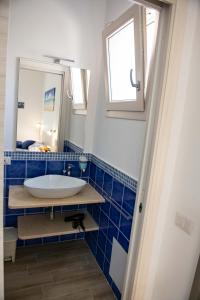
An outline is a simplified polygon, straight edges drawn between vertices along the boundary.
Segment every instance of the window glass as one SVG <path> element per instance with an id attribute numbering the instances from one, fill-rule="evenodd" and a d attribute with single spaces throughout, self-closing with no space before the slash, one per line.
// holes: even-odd
<path id="1" fill-rule="evenodd" d="M 108 64 L 109 86 L 109 94 L 111 102 L 128 101 L 136 101 L 136 88 L 132 87 L 130 79 L 130 72 L 132 72 L 132 80 L 135 84 L 136 79 L 135 62 L 135 53 L 134 30 L 134 22 L 132 18 L 130 21 L 120 28 L 107 38 L 107 54 Z"/>
<path id="2" fill-rule="evenodd" d="M 71 78 L 72 86 L 73 102 L 75 105 L 78 104 L 83 104 L 84 102 L 84 93 L 83 89 L 82 78 L 81 69 L 77 68 L 71 68 Z"/>

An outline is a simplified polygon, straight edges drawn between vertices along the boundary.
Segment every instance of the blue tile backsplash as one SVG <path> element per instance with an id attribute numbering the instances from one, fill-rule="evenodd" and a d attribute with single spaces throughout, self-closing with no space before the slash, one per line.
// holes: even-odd
<path id="1" fill-rule="evenodd" d="M 64 168 L 65 170 L 65 165 L 64 161 L 47 161 L 46 173 L 49 174 L 53 174 L 62 175 L 63 173 Z"/>
<path id="2" fill-rule="evenodd" d="M 117 299 L 121 299 L 121 295 L 118 289 L 109 274 L 109 270 L 111 258 L 113 237 L 117 240 L 126 252 L 128 252 L 129 243 L 136 196 L 137 182 L 132 178 L 94 156 L 94 155 L 84 153 L 88 159 L 88 166 L 85 174 L 80 171 L 78 162 L 80 153 L 50 153 L 46 154 L 42 153 L 16 152 L 5 152 L 5 156 L 9 156 L 13 159 L 11 165 L 5 166 L 4 187 L 4 220 L 5 226 L 17 226 L 17 216 L 31 214 L 45 213 L 47 209 L 41 208 L 13 210 L 8 208 L 8 190 L 10 185 L 23 185 L 24 179 L 38 176 L 46 174 L 62 174 L 68 163 L 72 164 L 71 175 L 75 177 L 81 177 L 88 181 L 105 199 L 105 203 L 100 204 L 72 206 L 67 206 L 57 207 L 55 211 L 73 211 L 79 209 L 87 209 L 99 226 L 99 230 L 91 232 L 64 235 L 55 237 L 51 237 L 24 241 L 18 241 L 18 246 L 28 246 L 38 244 L 44 244 L 54 242 L 60 242 L 68 240 L 85 239 L 87 243 L 113 290 Z"/>
<path id="3" fill-rule="evenodd" d="M 26 177 L 28 178 L 32 178 L 37 176 L 41 176 L 46 174 L 46 161 L 42 160 L 35 161 L 29 160 L 27 160 L 26 163 Z"/>
<path id="4" fill-rule="evenodd" d="M 17 160 L 19 161 L 12 161 L 12 163 L 11 165 L 7 165 L 6 168 L 6 179 L 9 178 L 25 178 L 26 176 L 26 161 L 22 160 Z"/>

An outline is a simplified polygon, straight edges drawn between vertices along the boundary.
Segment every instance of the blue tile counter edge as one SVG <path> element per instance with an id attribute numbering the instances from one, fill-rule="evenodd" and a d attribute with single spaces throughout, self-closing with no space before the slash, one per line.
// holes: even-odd
<path id="1" fill-rule="evenodd" d="M 11 157 L 12 160 L 40 160 L 55 161 L 59 160 L 66 161 L 64 160 L 73 161 L 79 161 L 80 153 L 64 152 L 49 152 L 45 153 L 41 152 L 32 152 L 28 151 L 26 152 L 20 151 L 5 151 L 3 156 L 7 156 Z M 90 162 L 91 159 L 91 154 L 87 153 L 83 153 L 85 154 L 83 155 L 87 157 Z"/>

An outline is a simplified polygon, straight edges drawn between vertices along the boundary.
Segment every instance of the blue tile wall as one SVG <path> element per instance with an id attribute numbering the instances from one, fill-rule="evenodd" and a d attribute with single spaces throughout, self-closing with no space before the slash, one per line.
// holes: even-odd
<path id="1" fill-rule="evenodd" d="M 26 176 L 24 177 L 31 178 L 38 176 L 41 176 L 46 174 L 46 161 L 42 160 L 34 161 L 30 160 L 27 160 L 26 163 Z M 12 168 L 12 165 L 11 166 Z"/>
<path id="2" fill-rule="evenodd" d="M 121 299 L 121 295 L 118 289 L 109 274 L 111 258 L 113 238 L 116 238 L 125 251 L 128 252 L 131 229 L 135 203 L 137 186 L 137 181 L 106 163 L 93 155 L 84 153 L 88 159 L 88 166 L 86 172 L 82 173 L 79 168 L 78 162 L 80 153 L 35 153 L 13 152 L 5 152 L 5 155 L 12 157 L 12 164 L 5 167 L 4 207 L 5 217 L 5 226 L 16 226 L 17 222 L 17 216 L 29 214 L 45 213 L 46 209 L 42 208 L 18 210 L 12 210 L 8 208 L 8 189 L 10 185 L 14 185 L 23 184 L 25 178 L 33 177 L 46 174 L 61 174 L 68 163 L 73 164 L 72 172 L 72 176 L 86 179 L 105 199 L 105 203 L 92 205 L 68 206 L 57 207 L 57 211 L 72 211 L 78 209 L 87 209 L 99 226 L 99 231 L 66 235 L 33 240 L 29 241 L 18 241 L 18 246 L 27 246 L 35 244 L 43 244 L 53 242 L 60 242 L 68 240 L 81 239 L 85 238 L 91 250 L 104 274 L 113 290 L 117 299 Z"/>
<path id="3" fill-rule="evenodd" d="M 80 172 L 79 165 L 77 160 L 71 161 L 71 155 L 69 155 L 70 160 L 51 160 L 43 155 L 38 155 L 36 160 L 29 154 L 25 155 L 24 159 L 16 153 L 10 153 L 12 158 L 13 156 L 17 159 L 12 159 L 11 165 L 6 165 L 4 169 L 4 226 L 8 227 L 11 226 L 17 227 L 17 216 L 46 213 L 48 208 L 38 208 L 16 209 L 9 209 L 8 206 L 9 186 L 14 185 L 22 185 L 25 179 L 43 175 L 48 174 L 62 174 L 68 163 L 73 164 L 72 172 L 72 176 L 79 177 L 84 179 L 88 181 L 89 169 L 89 162 L 88 165 L 88 170 L 84 173 Z M 18 241 L 17 245 L 20 247 L 23 246 L 28 246 L 38 244 L 44 244 L 54 242 L 60 242 L 65 240 L 84 239 L 84 233 L 78 233 L 78 234 L 62 236 L 51 237 L 38 239 L 23 241 Z M 55 211 L 74 211 L 78 209 L 85 209 L 86 211 L 87 205 L 72 205 L 70 206 L 61 206 L 55 207 Z M 65 159 L 69 157 L 65 155 Z"/>
<path id="4" fill-rule="evenodd" d="M 64 144 L 63 152 L 68 152 L 81 153 L 83 152 L 83 148 L 80 147 L 73 143 L 68 140 L 66 140 L 65 139 Z"/>
<path id="5" fill-rule="evenodd" d="M 106 173 L 104 173 L 104 176 L 103 189 L 108 196 L 110 196 L 112 193 L 113 181 L 113 177 Z M 95 179 L 96 181 L 96 178 Z"/>
<path id="6" fill-rule="evenodd" d="M 6 168 L 6 179 L 9 178 L 25 178 L 26 176 L 26 161 L 22 160 L 18 160 L 16 161 L 12 161 L 12 163 L 11 165 L 7 165 Z"/>
<path id="7" fill-rule="evenodd" d="M 131 184 L 131 180 L 125 175 L 117 174 L 117 170 L 99 161 L 96 165 L 97 158 L 93 159 L 92 155 L 90 166 L 90 174 L 89 183 L 105 198 L 105 203 L 102 204 L 88 205 L 87 208 L 90 213 L 98 224 L 100 230 L 96 233 L 86 233 L 85 237 L 87 242 L 99 265 L 112 288 L 117 299 L 121 299 L 121 294 L 109 274 L 109 270 L 110 266 L 113 240 L 114 237 L 128 254 L 129 243 L 134 209 L 136 196 L 137 183 Z M 127 178 L 127 181 L 123 180 Z"/>
<path id="8" fill-rule="evenodd" d="M 64 161 L 47 161 L 47 168 L 46 173 L 49 174 L 55 174 L 62 175 L 63 173 L 64 168 L 65 170 L 65 165 Z"/>
<path id="9" fill-rule="evenodd" d="M 89 158 L 93 164 L 97 167 L 98 167 L 103 171 L 107 173 L 113 177 L 113 179 L 115 179 L 123 184 L 127 187 L 136 192 L 137 188 L 137 180 L 120 171 L 114 167 L 110 165 L 104 161 L 98 158 L 95 155 L 91 154 L 90 153 Z"/>

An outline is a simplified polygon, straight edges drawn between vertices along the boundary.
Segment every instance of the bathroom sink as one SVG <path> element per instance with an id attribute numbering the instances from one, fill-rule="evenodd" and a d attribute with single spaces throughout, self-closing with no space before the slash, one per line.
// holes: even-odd
<path id="1" fill-rule="evenodd" d="M 87 183 L 87 182 L 81 179 L 67 176 L 57 175 L 44 175 L 46 176 L 41 176 L 25 180 L 24 183 L 25 188 L 27 189 L 29 193 L 35 197 L 40 198 L 64 198 L 72 196 L 80 192 Z"/>

